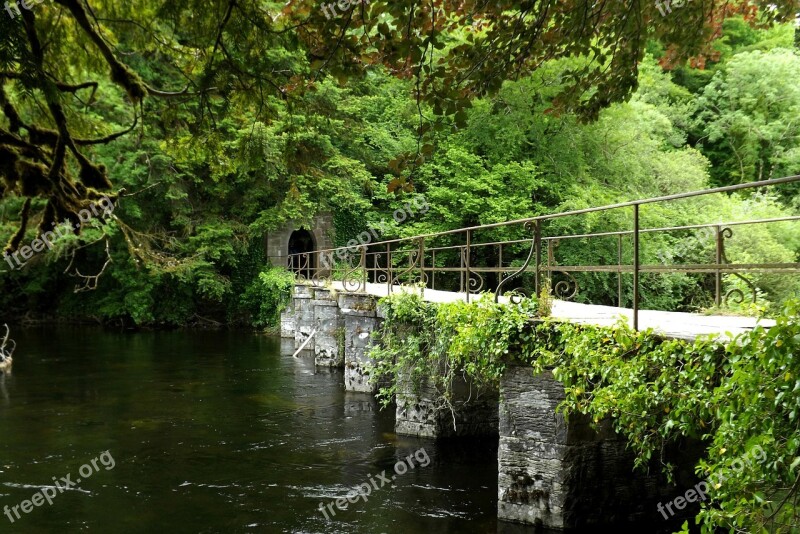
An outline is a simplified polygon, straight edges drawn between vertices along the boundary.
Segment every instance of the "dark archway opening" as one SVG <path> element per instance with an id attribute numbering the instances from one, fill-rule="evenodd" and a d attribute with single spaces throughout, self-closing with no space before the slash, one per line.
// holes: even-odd
<path id="1" fill-rule="evenodd" d="M 313 272 L 315 268 L 316 262 L 315 254 L 311 254 L 315 251 L 315 244 L 313 235 L 307 230 L 300 229 L 293 232 L 290 237 L 288 247 L 289 261 L 292 271 L 307 278 L 311 278 Z"/>

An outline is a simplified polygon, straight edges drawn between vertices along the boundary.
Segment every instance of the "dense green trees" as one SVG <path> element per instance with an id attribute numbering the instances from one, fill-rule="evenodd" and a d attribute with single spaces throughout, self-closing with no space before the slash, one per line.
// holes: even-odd
<path id="1" fill-rule="evenodd" d="M 797 172 L 792 90 L 797 60 L 791 25 L 757 28 L 752 10 L 738 18 L 714 11 L 705 40 L 690 39 L 679 49 L 670 45 L 698 14 L 691 5 L 664 18 L 648 6 L 643 19 L 608 27 L 608 13 L 594 13 L 596 26 L 546 39 L 517 59 L 527 65 L 517 72 L 494 72 L 504 63 L 484 58 L 456 95 L 442 93 L 435 76 L 444 83 L 477 50 L 494 57 L 518 46 L 520 38 L 491 25 L 488 11 L 471 41 L 460 13 L 443 28 L 427 28 L 439 37 L 426 43 L 417 39 L 427 26 L 414 18 L 413 39 L 403 40 L 389 20 L 411 6 L 374 4 L 382 40 L 355 64 L 343 51 L 362 38 L 354 18 L 338 48 L 316 40 L 341 27 L 299 4 L 279 18 L 275 6 L 248 2 L 202 4 L 186 2 L 91 5 L 88 30 L 81 21 L 82 3 L 64 0 L 0 21 L 8 36 L 0 45 L 4 113 L 0 125 L 8 149 L 0 208 L 0 236 L 10 250 L 32 239 L 55 218 L 68 217 L 112 182 L 119 202 L 113 216 L 98 220 L 19 270 L 0 274 L 0 303 L 9 319 L 30 312 L 141 324 L 261 324 L 266 321 L 262 304 L 275 289 L 258 275 L 268 271 L 261 244 L 264 233 L 292 219 L 302 223 L 321 210 L 334 210 L 340 245 L 404 203 L 402 188 L 427 196 L 431 210 L 412 221 L 384 228 L 384 237 L 404 236 L 752 179 L 756 177 Z M 650 226 L 785 215 L 798 196 L 789 188 L 782 199 L 737 197 L 645 210 L 645 223 Z M 798 245 L 790 226 L 776 226 L 768 232 L 738 231 L 728 250 L 732 258 L 786 261 L 797 257 Z M 709 305 L 707 289 L 697 278 L 668 275 L 647 280 L 645 306 L 692 309 Z M 630 44 L 606 74 L 591 75 L 604 48 L 584 54 L 584 39 L 617 39 L 619 32 L 640 31 L 654 39 Z M 664 249 L 686 251 L 678 260 L 699 259 L 711 250 L 691 235 L 676 235 L 646 244 L 647 261 L 658 261 Z M 621 229 L 628 222 L 602 216 L 563 223 L 551 232 Z M 612 249 L 601 243 L 591 249 L 561 245 L 560 262 L 593 263 Z M 610 281 L 600 276 L 583 279 L 582 299 L 610 303 Z M 798 289 L 766 276 L 757 282 L 769 300 L 778 302 Z M 702 49 L 706 70 L 680 65 L 674 62 L 683 52 Z M 433 70 L 398 67 L 402 54 L 432 60 Z M 99 36 L 128 70 L 108 77 L 109 64 L 117 65 L 96 41 Z M 38 67 L 30 43 L 35 36 L 48 42 Z M 577 23 L 564 2 L 547 15 Z M 23 169 L 48 169 L 47 176 L 18 174 Z M 748 157 L 731 160 L 731 142 Z M 611 103 L 628 95 L 633 85 L 639 86 L 628 102 Z M 430 46 L 440 51 L 434 57 L 418 51 Z M 286 24 L 307 17 L 299 30 Z M 760 56 L 781 58 L 774 64 L 758 60 Z M 576 96 L 589 83 L 586 98 Z"/>
<path id="2" fill-rule="evenodd" d="M 478 100 L 470 112 L 467 128 L 452 135 L 442 135 L 436 155 L 414 175 L 417 190 L 426 194 L 433 209 L 422 218 L 405 225 L 402 235 L 412 235 L 630 200 L 702 189 L 714 184 L 709 172 L 714 168 L 706 154 L 714 155 L 714 147 L 689 143 L 698 124 L 703 124 L 705 102 L 677 84 L 649 57 L 642 63 L 639 89 L 630 102 L 611 105 L 593 124 L 581 124 L 574 115 L 553 116 L 545 112 L 552 96 L 560 91 L 559 81 L 570 66 L 568 62 L 552 62 L 527 79 L 506 83 L 494 98 Z M 785 187 L 783 201 L 759 194 L 712 197 L 645 207 L 641 212 L 645 226 L 658 227 L 781 217 L 791 214 L 792 189 Z M 727 245 L 729 260 L 737 262 L 792 262 L 799 251 L 795 225 L 787 224 L 764 227 L 738 227 Z M 643 306 L 667 309 L 694 309 L 711 306 L 708 280 L 679 274 L 647 276 L 643 289 Z M 648 236 L 643 245 L 644 263 L 705 263 L 713 259 L 714 238 L 692 232 Z M 575 218 L 554 222 L 544 229 L 545 235 L 599 232 L 631 229 L 631 219 L 620 212 L 606 215 Z M 611 240 L 594 240 L 589 247 L 586 242 L 561 242 L 556 259 L 566 265 L 600 265 L 616 257 L 616 243 Z M 616 303 L 616 281 L 608 275 L 579 275 L 582 289 L 578 299 L 611 305 Z M 755 281 L 768 301 L 779 302 L 800 291 L 798 284 L 784 277 L 758 276 Z M 776 122 L 789 129 L 794 121 L 788 114 Z M 732 168 L 722 183 L 738 183 Z M 632 297 L 629 279 L 625 284 L 628 303 Z M 731 277 L 727 290 L 740 283 Z M 800 168 L 786 167 L 785 172 L 800 172 Z M 789 76 L 777 83 L 793 83 Z M 753 88 L 752 99 L 759 93 Z"/>
<path id="3" fill-rule="evenodd" d="M 800 111 L 800 88 L 790 80 L 800 78 L 800 58 L 794 50 L 778 48 L 766 52 L 756 51 L 737 53 L 714 77 L 704 89 L 698 101 L 697 124 L 706 137 L 703 141 L 705 151 L 714 160 L 714 174 L 720 182 L 736 181 L 745 182 L 795 174 L 800 170 L 800 125 L 796 124 Z"/>
<path id="4" fill-rule="evenodd" d="M 121 3 L 79 0 L 55 0 L 49 4 L 8 9 L 0 24 L 4 39 L 0 45 L 0 102 L 5 120 L 0 134 L 5 192 L 49 200 L 40 224 L 40 232 L 64 217 L 77 222 L 76 214 L 98 191 L 113 187 L 106 168 L 93 162 L 90 147 L 109 143 L 131 132 L 141 119 L 148 123 L 151 116 L 142 104 L 153 97 L 175 101 L 160 117 L 200 136 L 226 132 L 237 114 L 265 124 L 280 117 L 282 105 L 301 105 L 327 74 L 341 80 L 358 77 L 375 65 L 384 65 L 395 76 L 415 79 L 417 103 L 424 97 L 436 115 L 451 115 L 462 125 L 472 98 L 497 92 L 504 80 L 534 72 L 550 59 L 577 58 L 566 73 L 568 81 L 551 102 L 559 110 L 574 110 L 591 119 L 612 102 L 628 98 L 637 83 L 637 68 L 650 38 L 669 48 L 671 61 L 705 50 L 721 23 L 736 12 L 762 23 L 792 20 L 797 11 L 794 1 L 739 0 L 735 2 L 693 3 L 659 20 L 656 7 L 632 1 L 597 4 L 587 0 L 497 4 L 394 1 L 363 4 L 333 20 L 309 0 L 297 0 L 284 6 L 252 0 L 158 2 L 149 0 Z M 35 210 L 28 202 L 20 221 L 20 232 L 7 245 L 8 252 L 15 252 Z M 311 143 L 295 153 L 297 164 L 304 165 L 324 148 Z M 113 131 L 108 124 L 121 121 L 127 127 Z M 421 114 L 420 130 L 429 129 Z"/>

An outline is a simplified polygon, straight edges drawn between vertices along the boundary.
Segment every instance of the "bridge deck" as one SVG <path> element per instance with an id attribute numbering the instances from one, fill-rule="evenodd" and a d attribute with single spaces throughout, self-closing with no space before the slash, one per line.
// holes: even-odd
<path id="1" fill-rule="evenodd" d="M 768 327 L 775 325 L 775 321 L 745 317 L 700 315 L 691 313 L 639 310 L 639 326 L 642 330 L 650 328 L 662 335 L 671 338 L 692 340 L 701 335 L 712 334 L 724 339 L 752 330 L 757 325 Z M 623 318 L 631 327 L 633 323 L 633 309 L 584 304 L 555 300 L 553 306 L 552 316 L 557 318 L 584 324 L 590 324 L 600 326 L 611 326 Z M 466 294 L 436 290 L 424 289 L 423 298 L 427 301 L 440 303 L 466 300 Z M 388 295 L 388 285 L 368 283 L 360 293 L 381 297 Z M 392 286 L 392 292 L 420 290 L 416 288 L 405 286 Z M 338 291 L 344 291 L 342 283 L 334 280 L 329 286 Z M 480 296 L 472 294 L 469 299 L 476 299 Z M 506 297 L 500 300 L 507 301 Z"/>

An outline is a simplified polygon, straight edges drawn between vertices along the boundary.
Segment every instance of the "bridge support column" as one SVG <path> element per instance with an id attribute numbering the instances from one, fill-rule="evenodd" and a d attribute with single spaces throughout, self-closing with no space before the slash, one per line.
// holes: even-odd
<path id="1" fill-rule="evenodd" d="M 368 351 L 372 344 L 372 333 L 378 329 L 382 320 L 377 313 L 377 299 L 371 295 L 349 294 L 344 294 L 339 296 L 338 302 L 343 320 L 344 334 L 345 391 L 375 393 L 377 385 L 370 383 L 370 376 L 367 367 L 371 362 L 367 355 Z"/>
<path id="2" fill-rule="evenodd" d="M 584 528 L 588 526 L 647 520 L 652 525 L 664 520 L 656 511 L 659 495 L 667 501 L 679 493 L 664 480 L 656 466 L 649 476 L 633 470 L 633 458 L 623 439 L 616 435 L 608 420 L 595 431 L 585 416 L 573 413 L 567 422 L 555 409 L 565 398 L 563 385 L 555 380 L 549 372 L 535 377 L 530 367 L 509 367 L 501 381 L 498 497 L 498 517 L 502 520 L 538 525 L 553 529 Z"/>
<path id="3" fill-rule="evenodd" d="M 452 386 L 453 395 L 449 406 L 437 400 L 438 396 L 436 390 L 428 383 L 422 383 L 417 389 L 406 374 L 398 376 L 398 390 L 396 398 L 396 417 L 395 430 L 397 434 L 429 438 L 439 438 L 459 436 L 496 436 L 498 432 L 498 392 L 480 392 L 464 379 L 456 378 Z"/>
<path id="4" fill-rule="evenodd" d="M 293 297 L 291 302 L 285 310 L 281 313 L 280 324 L 280 334 L 281 338 L 294 338 L 297 324 L 295 308 L 295 301 Z"/>
<path id="5" fill-rule="evenodd" d="M 293 309 L 294 330 L 292 334 L 295 341 L 295 349 L 299 349 L 314 329 L 314 308 L 312 305 L 313 289 L 307 286 L 299 284 L 295 286 L 293 294 L 293 305 L 289 307 Z M 312 349 L 313 345 L 306 348 Z M 282 317 L 282 329 L 283 327 L 283 315 Z"/>
<path id="6" fill-rule="evenodd" d="M 344 366 L 344 337 L 345 333 L 342 323 L 337 300 L 333 296 L 331 291 L 326 289 L 313 289 L 314 298 L 310 301 L 313 309 L 315 327 L 317 331 L 313 342 L 315 354 L 315 362 L 317 366 L 330 368 Z"/>

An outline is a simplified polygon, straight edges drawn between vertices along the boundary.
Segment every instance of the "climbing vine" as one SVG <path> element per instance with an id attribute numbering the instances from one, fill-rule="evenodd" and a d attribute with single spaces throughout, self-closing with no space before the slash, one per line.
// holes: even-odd
<path id="1" fill-rule="evenodd" d="M 379 389 L 378 395 L 385 405 L 389 404 L 397 393 L 398 382 L 393 378 L 400 376 L 409 381 L 416 392 L 424 385 L 436 388 L 443 406 L 449 406 L 454 378 L 460 374 L 479 390 L 497 389 L 509 352 L 513 347 L 518 331 L 528 322 L 536 307 L 535 299 L 526 299 L 519 305 L 495 304 L 488 295 L 470 304 L 459 302 L 435 304 L 425 302 L 415 293 L 402 292 L 382 300 L 381 305 L 386 318 L 379 335 L 381 342 L 373 346 L 370 355 L 374 363 L 372 377 L 380 384 L 389 384 Z"/>
<path id="2" fill-rule="evenodd" d="M 387 405 L 398 392 L 398 370 L 417 387 L 424 383 L 434 384 L 444 406 L 448 404 L 453 379 L 460 374 L 486 389 L 498 388 L 505 366 L 514 361 L 532 366 L 534 374 L 549 371 L 564 385 L 566 398 L 559 409 L 569 416 L 572 412 L 588 415 L 596 424 L 608 418 L 636 456 L 636 467 L 643 469 L 657 461 L 670 479 L 675 469 L 664 453 L 669 445 L 691 437 L 706 448 L 695 470 L 701 480 L 726 468 L 758 446 L 766 452 L 762 462 L 753 462 L 723 484 L 715 484 L 695 520 L 705 534 L 723 528 L 733 532 L 793 532 L 800 520 L 800 363 L 794 356 L 800 352 L 800 302 L 789 302 L 772 328 L 759 327 L 725 342 L 704 336 L 692 342 L 662 338 L 650 331 L 637 332 L 622 324 L 611 327 L 586 326 L 536 316 L 540 308 L 535 299 L 526 299 L 519 305 L 496 304 L 487 297 L 472 303 L 429 304 L 413 293 L 400 293 L 380 302 L 386 319 L 379 335 L 380 342 L 370 353 L 375 362 L 374 378 L 384 385 L 378 395 Z"/>

